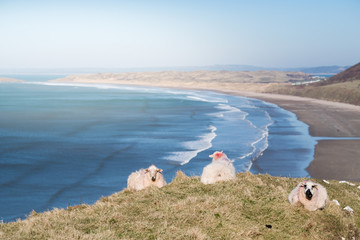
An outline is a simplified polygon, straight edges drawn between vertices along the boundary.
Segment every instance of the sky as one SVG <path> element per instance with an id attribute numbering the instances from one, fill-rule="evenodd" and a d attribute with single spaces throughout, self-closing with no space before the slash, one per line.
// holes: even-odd
<path id="1" fill-rule="evenodd" d="M 92 0 L 0 0 L 0 68 L 151 68 L 239 64 L 266 67 L 308 67 L 338 65 L 343 66 L 357 64 L 360 60 L 360 0 L 355 0 L 275 0 L 271 1 L 265 0 L 203 1 L 183 0 L 162 1 L 158 0 L 102 0 L 98 1 Z"/>

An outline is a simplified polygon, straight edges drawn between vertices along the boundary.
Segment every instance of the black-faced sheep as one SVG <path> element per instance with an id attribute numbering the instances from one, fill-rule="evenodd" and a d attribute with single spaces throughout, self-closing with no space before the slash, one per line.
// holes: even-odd
<path id="1" fill-rule="evenodd" d="M 211 163 L 205 167 L 204 166 L 203 172 L 201 176 L 200 181 L 205 184 L 212 184 L 216 182 L 229 180 L 237 178 L 236 177 L 235 169 L 232 163 L 228 158 L 225 153 L 221 152 L 216 152 L 208 157 L 213 157 L 212 163 Z"/>
<path id="2" fill-rule="evenodd" d="M 321 185 L 315 183 L 311 181 L 305 181 L 300 183 L 291 191 L 291 192 L 288 197 L 289 202 L 293 205 L 297 203 L 298 202 L 302 203 L 307 210 L 312 211 L 325 208 L 327 202 L 327 198 L 328 198 L 326 189 Z"/>
<path id="3" fill-rule="evenodd" d="M 150 186 L 155 186 L 160 188 L 166 185 L 166 183 L 162 174 L 162 169 L 158 169 L 155 165 L 151 165 L 149 168 L 145 169 L 141 169 L 138 171 L 132 173 L 128 178 L 127 184 L 127 188 L 130 190 L 134 190 L 138 191 Z"/>

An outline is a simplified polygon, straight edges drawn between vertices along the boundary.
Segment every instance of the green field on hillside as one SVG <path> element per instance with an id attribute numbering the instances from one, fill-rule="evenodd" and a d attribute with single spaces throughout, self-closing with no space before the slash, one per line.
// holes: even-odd
<path id="1" fill-rule="evenodd" d="M 356 105 L 360 105 L 360 80 L 355 80 L 353 81 L 349 81 L 341 83 L 336 83 L 328 85 L 320 86 L 314 86 L 314 84 L 296 86 L 288 85 L 278 85 L 270 87 L 264 91 L 268 93 L 273 93 L 291 95 L 314 98 L 319 99 L 337 102 L 341 102 L 348 103 Z"/>
<path id="2" fill-rule="evenodd" d="M 0 224 L 0 239 L 7 239 L 335 239 L 359 237 L 360 217 L 360 188 L 336 181 L 332 181 L 328 184 L 319 180 L 313 180 L 327 188 L 329 200 L 337 199 L 340 203 L 340 207 L 330 200 L 324 210 L 309 212 L 300 205 L 291 206 L 287 200 L 289 192 L 304 178 L 300 179 L 273 177 L 268 175 L 254 175 L 250 173 L 238 173 L 236 180 L 209 185 L 205 185 L 200 182 L 199 177 L 187 177 L 180 172 L 173 182 L 162 188 L 150 188 L 137 192 L 125 190 L 101 199 L 93 205 L 86 205 L 72 206 L 65 209 L 55 209 L 49 212 L 39 213 L 33 212 L 26 220 L 5 224 Z M 354 213 L 350 213 L 342 208 L 348 206 L 354 209 Z"/>

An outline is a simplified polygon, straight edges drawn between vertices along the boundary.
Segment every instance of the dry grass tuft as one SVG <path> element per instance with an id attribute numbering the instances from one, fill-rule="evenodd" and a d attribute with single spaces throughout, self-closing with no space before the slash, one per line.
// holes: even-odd
<path id="1" fill-rule="evenodd" d="M 185 173 L 180 170 L 178 171 L 177 172 L 175 178 L 172 182 L 174 184 L 178 184 L 182 182 L 190 180 L 189 179 L 188 175 L 187 177 Z"/>
<path id="2" fill-rule="evenodd" d="M 0 239 L 197 239 L 201 240 L 210 239 L 339 239 L 343 237 L 347 239 L 359 238 L 360 216 L 360 190 L 356 187 L 334 181 L 327 184 L 314 180 L 322 184 L 327 188 L 330 200 L 336 199 L 341 203 L 341 207 L 330 201 L 326 208 L 321 211 L 309 212 L 300 205 L 292 206 L 288 203 L 287 197 L 289 193 L 303 179 L 280 178 L 267 175 L 254 175 L 250 173 L 238 173 L 236 180 L 209 185 L 205 185 L 200 182 L 199 177 L 188 177 L 179 171 L 176 177 L 172 183 L 160 189 L 154 187 L 136 192 L 125 190 L 101 199 L 93 205 L 84 204 L 42 213 L 32 212 L 26 220 L 4 224 L 0 224 Z M 342 209 L 346 206 L 351 206 L 354 210 L 353 215 Z"/>

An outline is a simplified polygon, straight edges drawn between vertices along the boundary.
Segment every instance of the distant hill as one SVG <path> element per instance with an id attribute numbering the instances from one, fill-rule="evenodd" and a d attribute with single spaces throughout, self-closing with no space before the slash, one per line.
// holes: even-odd
<path id="1" fill-rule="evenodd" d="M 299 86 L 283 85 L 272 86 L 272 88 L 267 89 L 266 92 L 270 93 L 274 93 L 292 95 L 314 98 L 338 102 L 351 103 L 349 104 L 360 105 L 360 62 L 344 71 L 337 74 L 333 76 L 326 80 L 310 84 L 304 84 Z"/>
<path id="2" fill-rule="evenodd" d="M 322 81 L 319 85 L 327 85 L 331 84 L 344 82 L 356 80 L 360 80 L 360 61 L 359 63 L 331 77 L 327 80 L 326 81 Z"/>
<path id="3" fill-rule="evenodd" d="M 256 66 L 244 65 L 211 65 L 213 66 L 195 67 L 192 68 L 198 68 L 198 70 L 203 70 L 224 71 L 276 71 L 297 72 L 301 72 L 309 74 L 314 74 L 331 75 L 336 74 L 345 70 L 351 66 L 336 66 L 338 65 L 330 66 L 309 67 L 291 68 L 261 67 Z"/>
<path id="4" fill-rule="evenodd" d="M 338 66 L 334 65 L 336 66 L 324 66 L 316 67 L 300 68 L 286 69 L 289 71 L 299 71 L 304 73 L 313 74 L 325 74 L 323 75 L 332 74 L 336 74 L 345 70 L 351 66 Z"/>
<path id="5" fill-rule="evenodd" d="M 173 70 L 186 71 L 202 70 L 217 71 L 270 71 L 301 72 L 309 74 L 314 74 L 331 75 L 336 74 L 345 70 L 351 66 L 327 66 L 311 67 L 289 68 L 266 67 L 253 66 L 249 65 L 210 65 L 208 66 L 199 66 L 178 68 L 174 68 Z"/>

